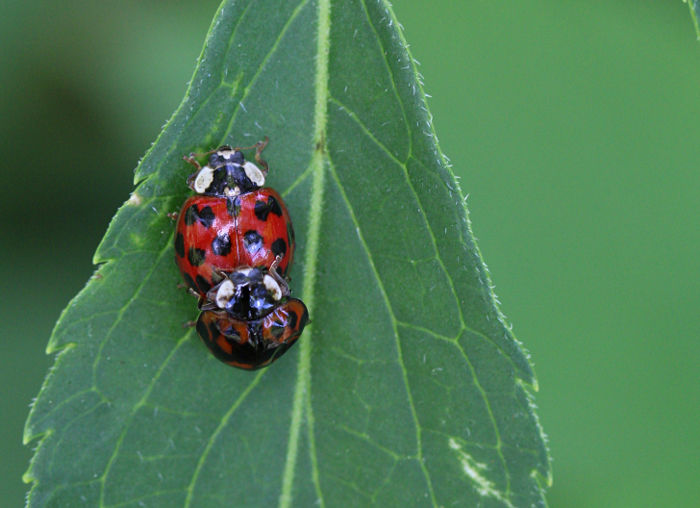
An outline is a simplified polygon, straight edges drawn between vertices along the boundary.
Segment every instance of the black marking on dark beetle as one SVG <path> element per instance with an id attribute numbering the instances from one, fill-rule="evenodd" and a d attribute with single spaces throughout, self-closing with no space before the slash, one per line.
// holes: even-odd
<path id="1" fill-rule="evenodd" d="M 212 339 L 208 328 L 205 324 L 201 316 L 197 321 L 196 326 L 196 330 L 202 339 L 206 342 L 210 342 Z"/>
<path id="2" fill-rule="evenodd" d="M 298 321 L 298 317 L 297 313 L 293 311 L 289 311 L 288 320 L 288 324 L 291 329 L 295 329 L 297 327 Z"/>
<path id="3" fill-rule="evenodd" d="M 227 204 L 227 211 L 230 217 L 236 217 L 240 214 L 241 205 L 240 200 L 238 196 L 234 198 L 227 198 L 226 202 Z"/>
<path id="4" fill-rule="evenodd" d="M 242 339 L 239 333 L 233 325 L 229 325 L 224 330 L 220 330 L 221 334 L 225 336 L 228 339 L 232 340 L 240 345 L 242 343 Z"/>
<path id="5" fill-rule="evenodd" d="M 274 320 L 271 324 L 269 328 L 269 332 L 272 337 L 277 341 L 282 337 L 285 331 L 285 323 L 279 320 Z"/>
<path id="6" fill-rule="evenodd" d="M 175 241 L 175 250 L 178 256 L 182 258 L 185 256 L 184 239 L 182 233 L 178 232 Z"/>
<path id="7" fill-rule="evenodd" d="M 271 246 L 271 249 L 275 255 L 275 256 L 280 255 L 284 256 L 287 250 L 286 242 L 281 238 L 279 238 L 273 242 Z"/>
<path id="8" fill-rule="evenodd" d="M 256 349 L 264 347 L 264 344 L 262 332 L 262 324 L 263 320 L 259 320 L 255 321 L 251 321 L 247 323 L 248 330 L 249 336 L 249 343 Z"/>
<path id="9" fill-rule="evenodd" d="M 208 327 L 210 335 L 212 341 L 216 339 L 221 333 L 217 324 L 217 320 L 212 320 L 208 322 Z"/>
<path id="10" fill-rule="evenodd" d="M 196 266 L 200 266 L 204 262 L 206 254 L 206 250 L 199 249 L 194 247 L 190 247 L 188 253 L 188 259 L 191 265 Z"/>
<path id="11" fill-rule="evenodd" d="M 245 248 L 249 253 L 254 254 L 258 252 L 262 248 L 263 244 L 263 240 L 261 235 L 257 231 L 253 230 L 248 230 L 244 235 L 243 239 Z"/>
<path id="12" fill-rule="evenodd" d="M 198 286 L 202 293 L 206 293 L 210 290 L 212 286 L 205 278 L 200 275 L 196 275 L 196 281 Z"/>
<path id="13" fill-rule="evenodd" d="M 212 249 L 213 253 L 219 256 L 227 256 L 231 251 L 231 242 L 230 237 L 228 233 L 224 233 L 218 235 L 212 242 Z"/>

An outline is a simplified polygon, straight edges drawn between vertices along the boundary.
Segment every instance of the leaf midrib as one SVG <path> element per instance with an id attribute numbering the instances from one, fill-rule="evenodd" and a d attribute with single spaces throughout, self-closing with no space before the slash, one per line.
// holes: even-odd
<path id="1" fill-rule="evenodd" d="M 302 291 L 302 296 L 312 316 L 314 306 L 316 271 L 318 256 L 322 211 L 326 156 L 326 134 L 328 91 L 328 63 L 330 43 L 330 0 L 318 0 L 318 28 L 315 85 L 314 118 L 314 150 L 310 164 L 312 177 L 307 235 L 307 246 L 304 259 L 305 276 Z M 313 324 L 306 327 L 306 337 L 300 344 L 297 379 L 295 384 L 289 438 L 279 501 L 279 508 L 289 508 L 292 502 L 292 493 L 303 415 L 306 413 L 310 445 L 314 453 L 311 454 L 313 483 L 319 499 L 320 507 L 324 505 L 319 482 L 313 439 L 313 414 L 310 404 L 311 377 L 310 372 L 311 342 L 313 335 Z"/>

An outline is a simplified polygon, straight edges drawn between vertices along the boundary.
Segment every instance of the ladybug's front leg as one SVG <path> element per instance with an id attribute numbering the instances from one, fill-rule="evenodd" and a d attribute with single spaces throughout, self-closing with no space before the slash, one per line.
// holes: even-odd
<path id="1" fill-rule="evenodd" d="M 183 282 L 177 284 L 177 289 L 186 289 L 188 294 L 189 294 L 197 298 L 201 298 L 200 297 L 199 293 L 185 283 Z"/>
<path id="2" fill-rule="evenodd" d="M 268 273 L 278 284 L 282 292 L 282 296 L 290 296 L 290 290 L 287 282 L 279 273 L 277 269 L 282 259 L 282 255 L 277 255 L 274 261 L 270 266 Z"/>
<path id="3" fill-rule="evenodd" d="M 198 154 L 190 152 L 189 156 L 183 156 L 183 160 L 192 165 L 195 167 L 197 171 L 201 170 L 201 166 L 196 159 L 196 157 L 201 154 Z"/>
<path id="4" fill-rule="evenodd" d="M 192 152 L 187 156 L 183 156 L 183 160 L 195 167 L 197 171 L 201 170 L 201 166 L 195 158 L 207 156 L 217 151 L 217 148 L 209 151 L 200 153 Z"/>
<path id="5" fill-rule="evenodd" d="M 265 160 L 262 159 L 260 155 L 269 142 L 269 138 L 265 135 L 264 141 L 256 143 L 256 148 L 255 159 L 259 166 L 263 167 L 263 172 L 266 177 L 269 170 L 268 165 Z"/>
<path id="6" fill-rule="evenodd" d="M 262 159 L 260 155 L 265 148 L 269 142 L 269 137 L 265 136 L 264 140 L 258 142 L 254 145 L 245 147 L 235 147 L 234 150 L 239 151 L 246 150 L 254 148 L 256 149 L 255 155 L 255 159 L 258 165 L 262 166 L 264 176 L 267 176 L 269 169 L 266 161 Z"/>

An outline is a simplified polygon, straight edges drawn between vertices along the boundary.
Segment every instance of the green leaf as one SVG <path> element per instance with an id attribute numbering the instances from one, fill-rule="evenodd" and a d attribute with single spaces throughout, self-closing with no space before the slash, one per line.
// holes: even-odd
<path id="1" fill-rule="evenodd" d="M 307 506 L 389 505 L 544 506 L 543 484 L 550 482 L 548 457 L 528 389 L 536 385 L 532 370 L 496 303 L 487 272 L 471 234 L 463 195 L 438 146 L 416 68 L 387 0 L 227 1 L 217 13 L 184 101 L 135 171 L 138 187 L 116 215 L 94 257 L 99 271 L 62 314 L 47 349 L 59 354 L 29 416 L 24 442 L 42 437 L 25 480 L 32 481 L 29 506 Z M 267 135 L 272 140 L 264 155 L 271 167 L 268 183 L 282 192 L 294 219 L 298 242 L 291 289 L 308 304 L 312 321 L 296 347 L 271 367 L 254 373 L 235 370 L 214 359 L 184 322 L 197 316 L 193 299 L 175 287 L 180 278 L 174 264 L 173 225 L 165 213 L 177 210 L 189 193 L 184 180 L 190 172 L 181 155 L 227 143 L 249 145 Z"/>
<path id="2" fill-rule="evenodd" d="M 700 2 L 697 0 L 682 0 L 688 4 L 690 12 L 696 32 L 699 40 L 700 38 L 700 27 L 698 23 L 698 19 L 700 18 Z"/>

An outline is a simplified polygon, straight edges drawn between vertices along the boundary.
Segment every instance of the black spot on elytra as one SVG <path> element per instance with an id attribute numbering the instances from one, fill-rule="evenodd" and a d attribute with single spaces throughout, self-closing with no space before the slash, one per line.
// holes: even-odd
<path id="1" fill-rule="evenodd" d="M 185 224 L 189 226 L 193 225 L 196 221 L 198 216 L 198 208 L 195 203 L 186 210 L 184 218 Z"/>
<path id="2" fill-rule="evenodd" d="M 216 255 L 220 256 L 224 256 L 228 255 L 231 251 L 231 242 L 230 237 L 228 233 L 224 233 L 217 236 L 212 242 L 212 250 Z"/>
<path id="3" fill-rule="evenodd" d="M 286 243 L 283 238 L 279 238 L 273 242 L 271 246 L 271 248 L 275 256 L 280 255 L 284 256 L 286 252 L 287 248 Z"/>
<path id="4" fill-rule="evenodd" d="M 270 335 L 277 341 L 281 338 L 284 333 L 285 329 L 285 324 L 278 320 L 272 321 L 269 331 Z"/>
<path id="5" fill-rule="evenodd" d="M 206 228 L 210 228 L 214 221 L 215 215 L 210 206 L 205 206 L 199 213 L 199 220 L 202 225 Z"/>
<path id="6" fill-rule="evenodd" d="M 249 343 L 255 348 L 259 348 L 264 347 L 263 343 L 262 328 L 262 320 L 248 322 Z"/>
<path id="7" fill-rule="evenodd" d="M 263 201 L 256 201 L 254 207 L 254 212 L 257 218 L 261 221 L 266 221 L 269 214 L 270 210 L 267 204 Z"/>
<path id="8" fill-rule="evenodd" d="M 226 202 L 227 204 L 227 211 L 230 217 L 235 217 L 239 215 L 241 206 L 239 197 L 237 196 L 234 198 L 227 198 Z"/>
<path id="9" fill-rule="evenodd" d="M 213 340 L 214 339 L 221 333 L 219 329 L 215 320 L 211 320 L 208 325 L 210 336 Z"/>
<path id="10" fill-rule="evenodd" d="M 204 261 L 206 253 L 204 250 L 193 247 L 190 247 L 188 253 L 188 259 L 191 265 L 196 266 L 200 266 Z"/>
<path id="11" fill-rule="evenodd" d="M 201 291 L 201 292 L 205 293 L 209 291 L 210 290 L 212 286 L 205 278 L 200 275 L 197 275 L 196 279 L 197 285 Z"/>
<path id="12" fill-rule="evenodd" d="M 241 345 L 242 339 L 240 334 L 232 324 L 231 324 L 220 330 L 221 334 L 227 338 L 232 340 Z"/>
<path id="13" fill-rule="evenodd" d="M 288 324 L 291 329 L 295 329 L 297 325 L 298 321 L 298 316 L 296 312 L 290 311 L 288 317 Z"/>
<path id="14" fill-rule="evenodd" d="M 183 233 L 178 233 L 175 240 L 175 250 L 177 254 L 181 258 L 185 256 L 184 242 L 184 238 L 182 234 Z"/>
<path id="15" fill-rule="evenodd" d="M 281 207 L 279 203 L 273 196 L 269 196 L 268 201 L 268 205 L 271 212 L 279 217 L 281 217 L 283 212 Z"/>
<path id="16" fill-rule="evenodd" d="M 207 327 L 204 323 L 202 318 L 200 315 L 200 317 L 197 321 L 196 325 L 196 329 L 201 338 L 206 342 L 210 342 L 211 340 L 211 336 Z"/>
<path id="17" fill-rule="evenodd" d="M 192 278 L 189 274 L 183 272 L 182 274 L 185 281 L 188 286 L 189 287 L 193 289 L 197 290 L 197 286 Z"/>
<path id="18" fill-rule="evenodd" d="M 280 217 L 282 216 L 282 211 L 281 207 L 279 203 L 273 196 L 269 196 L 267 202 L 259 200 L 255 202 L 254 211 L 257 218 L 261 221 L 266 222 L 269 212 Z"/>
<path id="19" fill-rule="evenodd" d="M 195 203 L 193 205 L 189 207 L 185 213 L 184 221 L 186 225 L 191 226 L 198 220 L 206 229 L 210 228 L 215 218 L 214 213 L 210 206 L 206 206 L 200 211 Z"/>
<path id="20" fill-rule="evenodd" d="M 249 253 L 254 254 L 258 252 L 262 248 L 263 244 L 263 240 L 261 236 L 257 231 L 253 230 L 248 230 L 244 235 L 243 239 L 245 248 Z"/>

